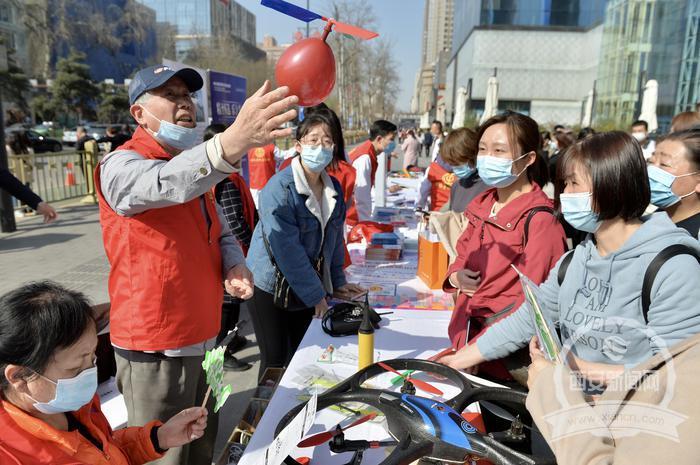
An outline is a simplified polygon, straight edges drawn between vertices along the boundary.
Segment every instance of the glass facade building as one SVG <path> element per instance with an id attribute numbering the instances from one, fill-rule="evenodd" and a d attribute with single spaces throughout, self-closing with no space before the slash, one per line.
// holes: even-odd
<path id="1" fill-rule="evenodd" d="M 255 46 L 255 16 L 239 4 L 232 0 L 225 4 L 219 0 L 137 0 L 141 3 L 156 11 L 157 22 L 168 23 L 174 27 L 176 34 L 175 39 L 176 57 L 178 61 L 183 59 L 189 50 L 194 47 L 198 38 L 204 38 L 219 35 L 231 35 Z"/>
<path id="2" fill-rule="evenodd" d="M 454 54 L 469 36 L 475 27 L 504 26 L 543 27 L 560 27 L 589 29 L 603 21 L 607 0 L 472 0 L 455 2 L 455 17 L 452 50 Z"/>
<path id="3" fill-rule="evenodd" d="M 645 83 L 654 78 L 658 83 L 658 94 L 657 117 L 661 130 L 667 129 L 678 105 L 679 80 L 687 32 L 686 19 L 691 13 L 689 9 L 693 3 L 686 0 L 610 0 L 607 7 L 596 92 L 595 122 L 613 122 L 623 126 L 637 119 L 641 109 L 641 99 Z M 694 68 L 697 74 L 697 61 Z"/>

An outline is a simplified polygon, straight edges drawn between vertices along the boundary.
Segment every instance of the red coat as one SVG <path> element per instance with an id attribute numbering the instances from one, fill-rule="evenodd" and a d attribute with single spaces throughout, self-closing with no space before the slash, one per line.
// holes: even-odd
<path id="1" fill-rule="evenodd" d="M 432 162 L 429 168 L 428 175 L 428 179 L 431 184 L 431 195 L 430 193 L 431 202 L 430 211 L 438 211 L 449 201 L 451 189 L 452 186 L 457 179 L 455 174 L 447 170 L 439 164 L 435 162 Z"/>
<path id="2" fill-rule="evenodd" d="M 268 145 L 251 149 L 248 153 L 248 163 L 250 187 L 252 189 L 261 190 L 269 180 L 275 173 L 276 169 L 276 161 L 274 157 L 275 144 L 268 144 Z"/>
<path id="3" fill-rule="evenodd" d="M 448 329 L 449 336 L 455 348 L 461 348 L 465 343 L 467 321 L 471 320 L 470 327 L 470 343 L 484 330 L 484 318 L 496 316 L 494 321 L 503 318 L 517 309 L 523 301 L 523 293 L 517 274 L 509 265 L 513 264 L 536 284 L 543 282 L 556 262 L 566 250 L 565 233 L 559 221 L 549 212 L 537 212 L 529 223 L 528 240 L 524 245 L 525 222 L 531 208 L 541 206 L 552 207 L 552 202 L 534 182 L 532 191 L 515 199 L 502 208 L 494 218 L 488 218 L 496 198 L 496 189 L 489 189 L 472 200 L 465 211 L 469 224 L 457 243 L 458 256 L 448 270 L 443 286 L 445 291 L 455 292 L 448 279 L 453 272 L 465 269 L 480 271 L 481 283 L 472 297 L 460 293 Z"/>
<path id="4" fill-rule="evenodd" d="M 219 242 L 221 230 L 213 191 L 205 194 L 205 203 L 210 225 L 203 214 L 200 199 L 196 198 L 185 203 L 163 208 L 154 208 L 130 217 L 118 215 L 107 203 L 100 189 L 100 164 L 95 173 L 104 246 L 111 268 L 109 277 L 110 313 L 110 333 L 113 344 L 124 349 L 141 351 L 148 350 L 155 351 L 183 347 L 204 341 L 217 335 L 220 325 L 220 307 L 223 296 L 222 260 Z M 125 150 L 132 150 L 149 159 L 170 160 L 171 156 L 143 129 L 138 128 L 131 140 L 121 147 Z"/>
<path id="5" fill-rule="evenodd" d="M 153 421 L 142 427 L 130 427 L 113 432 L 100 409 L 99 397 L 95 395 L 93 400 L 72 414 L 103 446 L 103 451 L 98 450 L 91 442 L 77 431 L 62 431 L 54 428 L 43 421 L 28 414 L 7 401 L 0 401 L 0 465 L 139 465 L 163 457 L 154 448 L 150 438 L 152 427 L 162 424 L 158 421 Z"/>
<path id="6" fill-rule="evenodd" d="M 371 166 L 371 183 L 374 187 L 376 174 L 378 166 L 377 154 L 371 140 L 368 140 L 354 148 L 348 155 L 351 163 L 354 163 L 356 159 L 364 155 L 369 155 Z M 348 225 L 355 225 L 359 220 L 358 214 L 355 205 L 354 198 L 352 202 L 348 207 L 346 216 Z"/>

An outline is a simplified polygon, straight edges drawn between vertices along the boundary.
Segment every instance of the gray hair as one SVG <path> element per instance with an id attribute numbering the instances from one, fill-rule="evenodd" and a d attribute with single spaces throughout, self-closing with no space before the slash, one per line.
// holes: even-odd
<path id="1" fill-rule="evenodd" d="M 152 96 L 149 92 L 145 92 L 139 96 L 134 102 L 134 104 L 138 104 L 142 105 L 146 103 L 151 97 Z"/>

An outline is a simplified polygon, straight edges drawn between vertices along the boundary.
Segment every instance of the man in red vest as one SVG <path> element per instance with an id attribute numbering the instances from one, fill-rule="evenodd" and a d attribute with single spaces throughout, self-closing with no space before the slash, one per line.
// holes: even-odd
<path id="1" fill-rule="evenodd" d="M 222 133 L 198 145 L 200 135 L 195 131 L 195 108 L 190 94 L 203 86 L 203 80 L 195 70 L 187 68 L 176 71 L 166 66 L 158 65 L 138 71 L 129 87 L 130 113 L 139 125 L 131 140 L 119 147 L 100 162 L 95 172 L 105 250 L 111 266 L 109 281 L 111 339 L 117 358 L 117 384 L 126 402 L 129 425 L 140 425 L 153 418 L 168 418 L 185 407 L 201 405 L 207 387 L 201 365 L 205 351 L 212 348 L 221 324 L 222 280 L 228 293 L 241 298 L 250 298 L 253 290 L 252 276 L 246 267 L 241 249 L 216 205 L 212 188 L 236 170 L 232 165 L 251 148 L 291 134 L 291 129 L 275 130 L 296 115 L 294 110 L 286 111 L 299 100 L 284 88 L 271 91 L 269 81 L 245 102 L 235 122 Z M 216 418 L 210 418 L 204 437 L 189 446 L 170 450 L 158 464 L 211 464 L 216 433 Z"/>
<path id="2" fill-rule="evenodd" d="M 262 147 L 256 147 L 248 151 L 248 160 L 249 182 L 250 191 L 256 206 L 259 192 L 262 190 L 271 177 L 275 174 L 278 161 L 282 161 L 280 151 L 275 144 L 269 144 Z"/>
<path id="3" fill-rule="evenodd" d="M 354 202 L 348 209 L 346 220 L 348 225 L 353 226 L 359 221 L 366 221 L 371 219 L 372 210 L 371 197 L 371 191 L 375 183 L 375 177 L 378 166 L 377 155 L 384 151 L 388 158 L 396 147 L 395 139 L 397 130 L 397 126 L 390 122 L 383 120 L 377 120 L 371 126 L 368 140 L 358 146 L 349 153 L 349 158 L 356 172 Z"/>

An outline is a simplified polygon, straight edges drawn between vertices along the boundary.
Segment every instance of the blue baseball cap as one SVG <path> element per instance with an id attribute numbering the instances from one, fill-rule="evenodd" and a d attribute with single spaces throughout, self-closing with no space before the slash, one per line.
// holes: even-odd
<path id="1" fill-rule="evenodd" d="M 129 96 L 130 104 L 132 104 L 145 92 L 155 89 L 166 83 L 171 78 L 176 76 L 180 78 L 188 88 L 190 92 L 195 92 L 203 87 L 203 79 L 197 71 L 191 68 L 183 68 L 176 71 L 166 65 L 155 65 L 138 71 L 132 80 L 129 86 Z"/>

